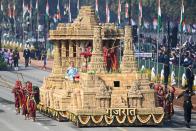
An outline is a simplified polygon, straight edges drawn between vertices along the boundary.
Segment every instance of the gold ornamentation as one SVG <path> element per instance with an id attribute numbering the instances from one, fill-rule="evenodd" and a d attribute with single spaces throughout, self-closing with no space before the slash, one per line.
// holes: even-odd
<path id="1" fill-rule="evenodd" d="M 152 117 L 155 123 L 157 124 L 161 123 L 164 118 L 164 114 L 152 114 Z"/>
<path id="2" fill-rule="evenodd" d="M 126 115 L 122 115 L 124 116 L 116 116 L 116 119 L 119 124 L 120 124 L 124 123 L 126 119 Z"/>
<path id="3" fill-rule="evenodd" d="M 59 112 L 59 115 L 65 118 L 68 118 L 68 113 L 64 111 L 65 112 Z"/>
<path id="4" fill-rule="evenodd" d="M 128 120 L 128 121 L 130 124 L 134 123 L 137 117 L 135 116 L 127 116 Z"/>
<path id="5" fill-rule="evenodd" d="M 96 124 L 100 123 L 103 119 L 103 116 L 91 116 L 92 121 Z"/>
<path id="6" fill-rule="evenodd" d="M 144 124 L 148 122 L 150 120 L 151 116 L 152 115 L 137 115 L 137 119 L 142 123 Z"/>
<path id="7" fill-rule="evenodd" d="M 79 114 L 78 118 L 81 124 L 85 125 L 89 122 L 90 118 L 90 116 L 80 116 Z"/>
<path id="8" fill-rule="evenodd" d="M 107 124 L 109 125 L 113 123 L 114 117 L 115 116 L 109 116 L 105 115 L 104 118 Z"/>

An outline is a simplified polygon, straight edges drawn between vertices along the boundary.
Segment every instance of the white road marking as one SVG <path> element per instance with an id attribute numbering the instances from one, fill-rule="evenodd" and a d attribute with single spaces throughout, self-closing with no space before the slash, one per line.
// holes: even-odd
<path id="1" fill-rule="evenodd" d="M 13 126 L 13 124 L 6 121 L 2 119 L 0 119 L 0 123 L 4 124 L 4 125 L 12 131 L 21 131 L 21 129 L 19 129 Z"/>
<path id="2" fill-rule="evenodd" d="M 44 126 L 44 127 L 46 130 L 50 130 L 48 127 Z"/>
<path id="3" fill-rule="evenodd" d="M 5 106 L 7 105 L 2 105 L 3 108 L 7 107 Z"/>
<path id="4" fill-rule="evenodd" d="M 5 108 L 8 110 L 11 110 L 11 108 L 9 107 Z"/>
<path id="5" fill-rule="evenodd" d="M 117 129 L 119 129 L 121 131 L 129 131 L 126 129 L 121 127 L 117 127 Z"/>
<path id="6" fill-rule="evenodd" d="M 42 126 L 43 124 L 38 122 L 37 125 Z"/>

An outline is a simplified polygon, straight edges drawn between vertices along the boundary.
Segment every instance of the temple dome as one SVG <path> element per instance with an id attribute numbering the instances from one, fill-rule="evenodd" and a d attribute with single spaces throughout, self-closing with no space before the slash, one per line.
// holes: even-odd
<path id="1" fill-rule="evenodd" d="M 73 24 L 79 26 L 81 28 L 89 29 L 93 29 L 94 27 L 94 26 L 98 25 L 98 19 L 95 13 L 95 10 L 90 6 L 82 6 L 79 12 L 79 14 L 75 20 L 74 20 Z"/>

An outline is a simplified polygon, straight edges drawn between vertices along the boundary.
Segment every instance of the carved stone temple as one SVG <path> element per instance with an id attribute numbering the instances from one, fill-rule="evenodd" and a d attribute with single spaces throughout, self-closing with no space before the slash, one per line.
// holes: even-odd
<path id="1" fill-rule="evenodd" d="M 164 117 L 164 112 L 162 107 L 157 107 L 155 100 L 155 95 L 154 90 L 150 89 L 148 78 L 146 74 L 141 75 L 137 70 L 136 60 L 135 60 L 132 41 L 132 27 L 127 25 L 124 29 L 118 28 L 114 23 L 105 23 L 103 24 L 99 23 L 93 8 L 89 6 L 83 6 L 80 10 L 77 18 L 71 23 L 66 24 L 62 23 L 58 24 L 56 30 L 50 30 L 49 35 L 49 40 L 53 43 L 54 51 L 54 60 L 52 72 L 48 77 L 44 79 L 43 85 L 40 89 L 40 97 L 41 101 L 38 107 L 40 111 L 60 121 L 69 120 L 76 124 L 79 127 L 88 126 L 86 127 L 97 126 L 108 126 L 157 125 L 161 125 Z M 107 73 L 104 61 L 103 52 L 103 46 L 109 48 L 116 47 L 120 47 L 122 41 L 124 41 L 122 61 L 119 65 L 119 72 Z M 86 45 L 91 45 L 93 49 L 91 58 L 88 64 L 88 71 L 84 72 L 80 71 L 79 73 L 80 77 L 79 81 L 72 81 L 66 78 L 65 79 L 66 70 L 69 66 L 70 61 L 74 61 L 76 67 L 80 70 L 85 59 L 80 54 Z"/>

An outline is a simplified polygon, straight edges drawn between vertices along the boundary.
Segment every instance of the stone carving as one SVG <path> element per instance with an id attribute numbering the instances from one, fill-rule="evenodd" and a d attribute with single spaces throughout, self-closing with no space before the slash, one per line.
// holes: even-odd
<path id="1" fill-rule="evenodd" d="M 97 71 L 95 72 L 101 73 L 102 71 L 102 74 L 105 70 L 105 67 L 103 55 L 103 48 L 101 34 L 101 28 L 100 26 L 96 26 L 94 29 L 93 45 L 94 49 L 92 53 L 92 55 L 90 65 L 90 70 Z"/>
<path id="2" fill-rule="evenodd" d="M 124 55 L 122 59 L 121 70 L 123 72 L 131 72 L 136 71 L 136 65 L 133 51 L 132 38 L 131 27 L 129 26 L 125 26 L 125 30 L 124 45 Z"/>
<path id="3" fill-rule="evenodd" d="M 79 15 L 73 23 L 63 24 L 58 24 L 57 30 L 50 31 L 50 35 L 49 39 L 53 42 L 54 48 L 54 61 L 51 75 L 44 79 L 42 87 L 40 89 L 41 102 L 38 106 L 38 109 L 59 120 L 68 119 L 79 126 L 111 126 L 144 125 L 159 125 L 163 121 L 164 113 L 163 108 L 157 107 L 155 106 L 154 90 L 149 88 L 149 81 L 146 74 L 140 75 L 138 74 L 133 50 L 131 28 L 130 26 L 125 26 L 125 29 L 118 29 L 115 25 L 110 23 L 104 24 L 98 24 L 93 7 L 85 6 L 80 9 Z M 103 45 L 107 44 L 111 44 L 111 40 L 116 39 L 116 44 L 120 45 L 119 40 L 124 39 L 124 54 L 122 59 L 123 61 L 120 67 L 121 72 L 111 73 L 105 73 L 105 65 L 103 55 Z M 69 81 L 69 79 L 64 79 L 64 74 L 69 62 L 73 60 L 79 69 L 80 70 L 82 62 L 79 62 L 81 57 L 80 58 L 79 46 L 84 50 L 86 44 L 91 45 L 93 48 L 92 56 L 88 65 L 87 72 L 79 72 L 80 77 L 79 81 Z M 141 80 L 141 83 L 137 82 Z"/>
<path id="4" fill-rule="evenodd" d="M 136 107 L 141 108 L 142 104 L 141 106 L 142 99 L 141 101 L 142 97 L 143 97 L 141 92 L 139 88 L 140 87 L 140 83 L 138 82 L 134 82 L 130 89 L 129 90 L 128 94 L 129 102 L 129 106 L 132 107 Z"/>

